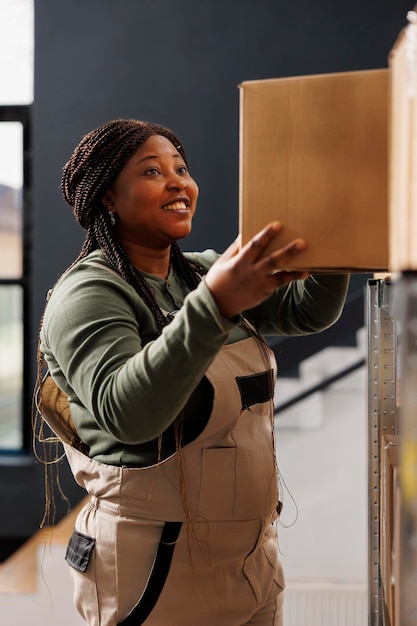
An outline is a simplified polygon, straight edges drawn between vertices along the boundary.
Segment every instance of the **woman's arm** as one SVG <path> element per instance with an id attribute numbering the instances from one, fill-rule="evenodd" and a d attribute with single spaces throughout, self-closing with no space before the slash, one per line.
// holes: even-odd
<path id="1" fill-rule="evenodd" d="M 323 274 L 313 274 L 303 280 L 295 281 L 284 287 L 280 288 L 265 301 L 257 307 L 247 312 L 248 316 L 262 333 L 268 335 L 303 335 L 322 331 L 329 327 L 338 320 L 342 312 L 345 301 L 349 283 L 349 275 Z"/>
<path id="2" fill-rule="evenodd" d="M 340 315 L 346 295 L 348 283 L 348 276 L 318 275 L 309 276 L 306 272 L 285 270 L 293 264 L 293 260 L 307 245 L 303 239 L 297 239 L 268 255 L 267 250 L 272 240 L 278 238 L 283 226 L 279 222 L 273 222 L 265 228 L 242 248 L 237 241 L 215 262 L 206 275 L 206 282 L 221 313 L 226 317 L 231 318 L 238 313 L 249 312 L 255 322 L 263 322 L 259 330 L 267 334 L 302 334 L 316 332 L 330 326 Z"/>
<path id="3" fill-rule="evenodd" d="M 135 291 L 121 279 L 103 270 L 80 265 L 56 287 L 46 310 L 41 338 L 43 350 L 52 375 L 71 400 L 82 403 L 100 427 L 119 441 L 132 444 L 154 439 L 170 425 L 180 411 L 235 325 L 220 315 L 211 295 L 204 282 L 185 299 L 184 305 L 159 337 L 145 344 L 144 337 L 154 333 L 154 318 Z"/>

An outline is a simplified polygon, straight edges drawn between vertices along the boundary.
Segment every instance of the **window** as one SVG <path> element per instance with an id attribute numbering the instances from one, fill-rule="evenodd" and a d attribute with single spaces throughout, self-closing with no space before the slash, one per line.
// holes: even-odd
<path id="1" fill-rule="evenodd" d="M 0 0 L 0 105 L 30 104 L 33 100 L 33 62 L 34 56 L 33 52 L 34 42 L 34 0 Z"/>
<path id="2" fill-rule="evenodd" d="M 23 447 L 22 434 L 23 360 L 23 286 L 20 282 L 23 275 L 22 191 L 23 183 L 23 159 L 22 124 L 18 122 L 0 122 L 0 347 L 0 448 L 17 449 Z"/>
<path id="3" fill-rule="evenodd" d="M 21 278 L 23 271 L 22 258 L 23 254 L 22 239 L 22 209 L 23 175 L 23 128 L 21 122 L 7 122 L 3 121 L 0 125 L 0 278 L 12 279 Z"/>
<path id="4" fill-rule="evenodd" d="M 33 0 L 0 0 L 0 116 L 0 452 L 19 452 L 28 447 L 29 434 L 28 421 L 24 416 L 30 415 L 31 405 L 26 362 L 29 289 L 28 262 L 28 243 L 29 178 L 28 172 L 30 104 L 33 99 L 33 15 L 34 11 Z"/>

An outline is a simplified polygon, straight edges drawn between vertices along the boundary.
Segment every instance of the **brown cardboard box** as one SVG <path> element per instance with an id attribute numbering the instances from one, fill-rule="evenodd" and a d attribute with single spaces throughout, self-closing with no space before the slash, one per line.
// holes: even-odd
<path id="1" fill-rule="evenodd" d="M 244 243 L 269 222 L 278 219 L 286 226 L 279 240 L 279 247 L 296 237 L 304 237 L 309 245 L 290 266 L 295 269 L 346 270 L 361 272 L 385 271 L 388 267 L 388 145 L 388 69 L 242 82 L 240 86 L 240 229 Z"/>
<path id="2" fill-rule="evenodd" d="M 398 496 L 398 483 L 397 472 L 400 461 L 399 435 L 384 435 L 381 439 L 381 482 L 380 505 L 380 559 L 381 577 L 384 594 L 384 598 L 391 626 L 395 625 L 395 572 L 398 562 L 394 568 L 394 563 L 399 557 L 399 553 L 394 554 L 394 535 L 399 531 L 394 527 L 398 521 L 394 514 L 394 501 L 397 506 Z"/>
<path id="3" fill-rule="evenodd" d="M 414 55 L 417 55 L 417 33 L 408 26 L 401 33 L 389 57 L 389 63 L 391 71 L 391 104 L 389 174 L 390 181 L 389 198 L 389 230 L 390 266 L 393 271 L 417 270 L 417 145 L 417 79 L 415 58 L 410 62 L 410 46 L 414 46 Z"/>

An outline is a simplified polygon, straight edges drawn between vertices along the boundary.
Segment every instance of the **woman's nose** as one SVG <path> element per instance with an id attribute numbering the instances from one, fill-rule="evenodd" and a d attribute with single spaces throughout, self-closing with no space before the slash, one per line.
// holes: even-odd
<path id="1" fill-rule="evenodd" d="M 182 176 L 179 175 L 175 173 L 170 178 L 167 184 L 168 188 L 182 190 L 186 189 L 187 185 L 187 183 Z"/>

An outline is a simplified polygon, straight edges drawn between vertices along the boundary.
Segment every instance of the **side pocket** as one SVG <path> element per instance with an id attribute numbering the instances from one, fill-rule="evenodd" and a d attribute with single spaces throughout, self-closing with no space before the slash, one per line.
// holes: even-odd
<path id="1" fill-rule="evenodd" d="M 81 572 L 86 572 L 90 560 L 95 544 L 95 539 L 81 533 L 76 530 L 74 530 L 68 544 L 65 556 L 65 559 L 70 566 Z"/>

